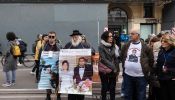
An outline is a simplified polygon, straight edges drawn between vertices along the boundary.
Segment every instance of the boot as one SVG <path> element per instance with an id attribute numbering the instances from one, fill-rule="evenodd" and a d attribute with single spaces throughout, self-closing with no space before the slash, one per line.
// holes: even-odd
<path id="1" fill-rule="evenodd" d="M 50 94 L 47 94 L 46 99 L 47 100 L 51 100 Z"/>

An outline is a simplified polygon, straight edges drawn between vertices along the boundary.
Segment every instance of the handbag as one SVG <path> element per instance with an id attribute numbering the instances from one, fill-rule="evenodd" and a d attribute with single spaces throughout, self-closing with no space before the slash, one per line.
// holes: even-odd
<path id="1" fill-rule="evenodd" d="M 103 64 L 104 63 L 99 62 L 98 64 L 98 68 L 99 72 L 106 74 L 113 72 L 112 71 L 110 68 Z"/>

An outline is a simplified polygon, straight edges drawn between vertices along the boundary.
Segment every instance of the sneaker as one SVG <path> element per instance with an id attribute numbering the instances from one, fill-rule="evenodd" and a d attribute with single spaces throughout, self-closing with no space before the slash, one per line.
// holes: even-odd
<path id="1" fill-rule="evenodd" d="M 5 83 L 1 85 L 4 87 L 10 87 L 12 85 L 9 83 Z"/>
<path id="2" fill-rule="evenodd" d="M 17 66 L 24 66 L 22 64 L 18 63 Z"/>
<path id="3" fill-rule="evenodd" d="M 10 84 L 12 85 L 13 86 L 17 83 L 14 82 Z"/>
<path id="4" fill-rule="evenodd" d="M 30 74 L 35 75 L 35 73 L 34 72 L 30 72 Z"/>

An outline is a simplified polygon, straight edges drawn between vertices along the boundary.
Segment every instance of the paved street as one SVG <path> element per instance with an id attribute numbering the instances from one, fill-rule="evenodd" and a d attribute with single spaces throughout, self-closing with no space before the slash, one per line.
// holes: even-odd
<path id="1" fill-rule="evenodd" d="M 35 76 L 30 74 L 31 68 L 25 68 L 24 66 L 18 67 L 18 69 L 16 73 L 16 84 L 15 86 L 7 87 L 2 87 L 2 84 L 4 81 L 2 69 L 2 66 L 0 66 L 0 74 L 1 72 L 0 79 L 0 100 L 32 100 L 44 100 L 45 96 L 45 90 L 38 90 L 37 87 L 37 83 L 35 83 Z M 93 96 L 86 96 L 86 100 L 97 100 L 96 98 L 100 99 L 100 87 L 101 87 L 99 83 L 94 83 L 93 86 Z M 117 86 L 116 93 L 117 91 L 116 97 L 119 98 L 120 98 L 119 91 L 121 81 L 121 77 L 119 80 L 120 80 L 118 84 L 117 82 Z M 67 95 L 61 95 L 62 99 L 63 100 L 67 100 Z M 54 93 L 52 96 L 53 100 L 56 100 L 55 97 Z M 116 100 L 120 100 L 122 99 L 118 99 Z"/>

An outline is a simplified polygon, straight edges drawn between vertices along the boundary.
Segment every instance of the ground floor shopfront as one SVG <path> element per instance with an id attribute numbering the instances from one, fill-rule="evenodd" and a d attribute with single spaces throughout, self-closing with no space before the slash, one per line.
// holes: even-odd
<path id="1" fill-rule="evenodd" d="M 133 27 L 138 28 L 140 29 L 141 33 L 141 38 L 145 39 L 147 38 L 149 34 L 156 34 L 160 32 L 161 30 L 161 26 L 162 10 L 162 6 L 159 6 L 153 5 L 153 16 L 150 18 L 145 18 L 144 15 L 145 13 L 144 4 L 125 4 L 111 3 L 113 4 L 109 4 L 108 11 L 108 25 L 109 29 L 114 30 L 112 31 L 117 31 L 118 33 L 122 33 L 124 31 L 126 33 L 128 33 Z"/>

